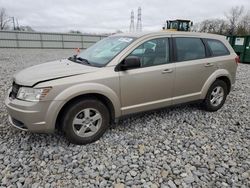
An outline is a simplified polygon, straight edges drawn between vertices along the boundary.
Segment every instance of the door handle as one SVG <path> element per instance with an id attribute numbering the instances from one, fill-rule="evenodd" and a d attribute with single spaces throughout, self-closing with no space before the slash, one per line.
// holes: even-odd
<path id="1" fill-rule="evenodd" d="M 173 69 L 166 69 L 162 71 L 162 74 L 168 73 L 172 73 L 173 71 Z"/>
<path id="2" fill-rule="evenodd" d="M 215 65 L 212 63 L 207 63 L 206 62 L 205 67 L 210 67 Z"/>

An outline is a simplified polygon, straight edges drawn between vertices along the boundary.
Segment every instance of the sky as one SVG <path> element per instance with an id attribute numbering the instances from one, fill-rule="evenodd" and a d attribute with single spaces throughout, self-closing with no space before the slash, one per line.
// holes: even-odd
<path id="1" fill-rule="evenodd" d="M 114 32 L 118 30 L 125 32 L 129 30 L 130 20 L 130 16 L 132 9 L 135 13 L 135 24 L 136 26 L 137 10 L 139 6 L 142 8 L 142 25 L 143 31 L 156 31 L 161 29 L 165 21 L 169 19 L 189 19 L 196 23 L 208 18 L 224 18 L 226 13 L 234 6 L 240 5 L 244 6 L 245 10 L 250 10 L 250 0 L 170 0 L 90 0 L 0 0 L 0 8 L 5 8 L 9 16 L 13 16 L 18 19 L 19 25 L 26 25 L 30 26 L 37 31 L 60 32 L 67 32 L 71 30 L 78 30 L 82 32 L 91 32 L 96 33 L 109 32 Z"/>

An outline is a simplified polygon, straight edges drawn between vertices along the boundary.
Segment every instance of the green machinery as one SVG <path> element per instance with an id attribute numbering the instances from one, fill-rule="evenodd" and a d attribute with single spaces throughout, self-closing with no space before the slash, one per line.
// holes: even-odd
<path id="1" fill-rule="evenodd" d="M 193 26 L 193 22 L 189 20 L 175 19 L 177 20 L 168 20 L 166 21 L 164 26 L 163 29 L 163 30 L 178 31 L 190 31 L 191 27 Z"/>
<path id="2" fill-rule="evenodd" d="M 250 35 L 245 35 L 247 36 L 227 36 L 227 38 L 229 42 L 237 54 L 240 58 L 240 62 L 246 63 L 250 63 Z"/>

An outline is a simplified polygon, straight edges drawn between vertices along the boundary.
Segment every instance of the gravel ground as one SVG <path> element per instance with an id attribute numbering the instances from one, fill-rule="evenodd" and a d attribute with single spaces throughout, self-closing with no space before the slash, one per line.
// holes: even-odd
<path id="1" fill-rule="evenodd" d="M 234 91 L 230 93 L 223 108 L 217 112 L 211 113 L 203 111 L 196 105 L 183 106 L 164 109 L 156 112 L 143 114 L 122 120 L 118 125 L 111 129 L 97 142 L 84 146 L 77 146 L 68 143 L 60 132 L 52 135 L 27 133 L 16 130 L 7 124 L 7 115 L 3 100 L 7 90 L 10 86 L 13 73 L 26 67 L 62 57 L 66 57 L 74 52 L 70 50 L 28 50 L 0 49 L 0 170 L 0 186 L 5 187 L 114 187 L 118 188 L 127 187 L 240 187 L 250 187 L 250 65 L 240 64 L 238 68 L 237 82 Z"/>

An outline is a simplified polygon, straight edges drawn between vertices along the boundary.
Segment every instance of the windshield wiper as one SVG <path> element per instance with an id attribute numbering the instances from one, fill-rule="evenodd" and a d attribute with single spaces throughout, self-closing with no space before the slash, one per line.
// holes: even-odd
<path id="1" fill-rule="evenodd" d="M 90 65 L 92 64 L 86 59 L 79 57 L 76 58 L 76 59 L 81 61 L 82 62 L 86 63 Z"/>
<path id="2" fill-rule="evenodd" d="M 86 59 L 79 57 L 77 57 L 77 55 L 72 56 L 74 57 L 69 57 L 68 60 L 72 60 L 71 61 L 79 63 L 80 60 L 80 63 L 84 63 L 90 65 L 92 64 Z"/>

